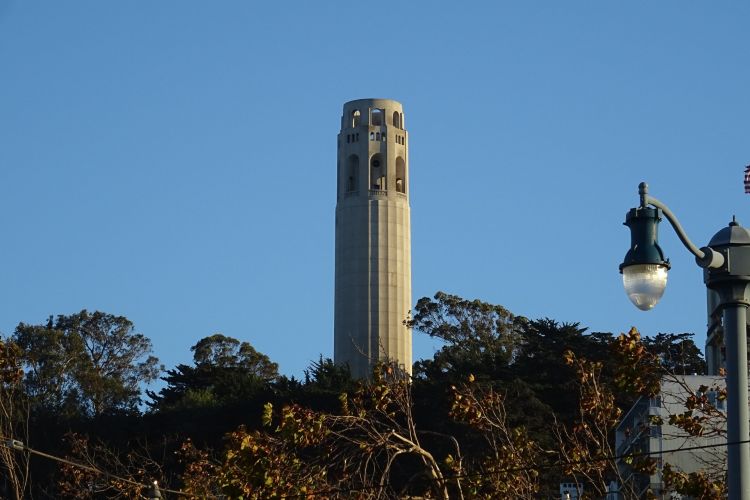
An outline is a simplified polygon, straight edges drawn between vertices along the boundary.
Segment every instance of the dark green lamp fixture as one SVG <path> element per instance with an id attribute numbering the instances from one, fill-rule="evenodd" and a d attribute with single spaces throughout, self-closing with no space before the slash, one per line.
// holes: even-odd
<path id="1" fill-rule="evenodd" d="M 642 310 L 648 310 L 654 307 L 663 295 L 667 282 L 667 275 L 670 265 L 658 243 L 658 225 L 661 220 L 661 212 L 660 208 L 639 207 L 631 209 L 627 214 L 625 223 L 631 230 L 631 244 L 623 262 L 620 266 L 620 271 L 623 276 L 623 284 L 628 297 L 635 306 Z"/>

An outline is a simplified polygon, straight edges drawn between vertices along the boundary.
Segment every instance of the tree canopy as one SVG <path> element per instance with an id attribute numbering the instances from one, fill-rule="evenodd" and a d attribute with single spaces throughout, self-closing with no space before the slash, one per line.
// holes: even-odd
<path id="1" fill-rule="evenodd" d="M 194 366 L 181 364 L 167 371 L 163 379 L 168 384 L 157 393 L 151 391 L 147 392 L 152 401 L 148 403 L 155 411 L 179 409 L 218 407 L 251 399 L 269 383 L 278 377 L 278 365 L 266 355 L 258 352 L 248 343 L 220 334 L 214 334 L 200 340 L 189 349 L 193 352 Z"/>
<path id="2" fill-rule="evenodd" d="M 21 359 L 25 370 L 24 384 L 35 405 L 51 411 L 71 415 L 80 414 L 94 416 L 121 411 L 135 411 L 140 403 L 141 384 L 156 380 L 160 370 L 157 358 L 152 355 L 152 345 L 150 340 L 142 334 L 134 331 L 133 323 L 123 316 L 118 316 L 97 311 L 91 313 L 83 310 L 73 315 L 59 315 L 55 320 L 51 315 L 45 324 L 35 325 L 20 323 L 16 328 L 12 338 L 22 351 Z"/>

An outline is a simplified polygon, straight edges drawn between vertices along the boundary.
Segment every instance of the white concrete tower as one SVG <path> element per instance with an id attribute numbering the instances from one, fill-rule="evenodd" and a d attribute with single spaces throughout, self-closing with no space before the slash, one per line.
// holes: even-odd
<path id="1" fill-rule="evenodd" d="M 384 99 L 362 99 L 347 102 L 344 106 L 338 142 L 335 265 L 334 359 L 337 364 L 349 364 L 353 376 L 360 379 L 370 376 L 373 363 L 385 359 L 398 362 L 406 372 L 411 373 L 412 355 L 411 330 L 404 325 L 411 308 L 411 266 L 408 149 L 408 135 L 404 127 L 404 115 L 400 102 Z"/>

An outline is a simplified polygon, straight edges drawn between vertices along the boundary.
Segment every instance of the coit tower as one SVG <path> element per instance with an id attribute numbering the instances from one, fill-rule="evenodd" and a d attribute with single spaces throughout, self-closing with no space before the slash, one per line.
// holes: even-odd
<path id="1" fill-rule="evenodd" d="M 402 105 L 397 101 L 385 99 L 359 99 L 344 104 L 338 143 L 337 166 L 337 197 L 335 231 L 335 288 L 334 359 L 337 364 L 348 364 L 354 378 L 370 377 L 373 364 L 379 360 L 396 361 L 406 372 L 411 373 L 412 351 L 411 330 L 404 325 L 411 309 L 411 272 L 408 137 L 405 127 Z"/>

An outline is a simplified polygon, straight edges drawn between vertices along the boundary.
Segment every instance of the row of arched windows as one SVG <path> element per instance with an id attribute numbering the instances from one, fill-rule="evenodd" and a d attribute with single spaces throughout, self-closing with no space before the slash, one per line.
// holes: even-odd
<path id="1" fill-rule="evenodd" d="M 370 108 L 370 125 L 375 126 L 381 126 L 385 125 L 385 112 L 383 109 L 375 108 Z M 404 129 L 403 120 L 403 113 L 394 110 L 392 117 L 392 125 L 399 129 Z M 361 122 L 361 114 L 359 110 L 352 111 L 350 123 L 352 128 L 355 128 L 359 126 Z"/>
<path id="2" fill-rule="evenodd" d="M 387 134 L 379 132 L 370 132 L 370 141 L 387 142 Z M 359 141 L 359 133 L 354 133 L 352 134 L 347 134 L 346 139 L 346 143 L 353 143 Z M 398 144 L 405 145 L 405 137 L 400 135 L 396 135 L 395 139 Z"/>
<path id="3" fill-rule="evenodd" d="M 369 190 L 382 191 L 387 190 L 387 177 L 386 166 L 382 162 L 380 152 L 370 157 L 369 182 Z M 358 155 L 350 155 L 347 160 L 347 164 L 346 173 L 347 177 L 346 184 L 346 192 L 353 192 L 358 190 L 359 182 L 360 163 Z M 402 193 L 406 194 L 406 168 L 404 159 L 398 156 L 396 159 L 396 183 L 395 181 L 396 192 Z"/>

